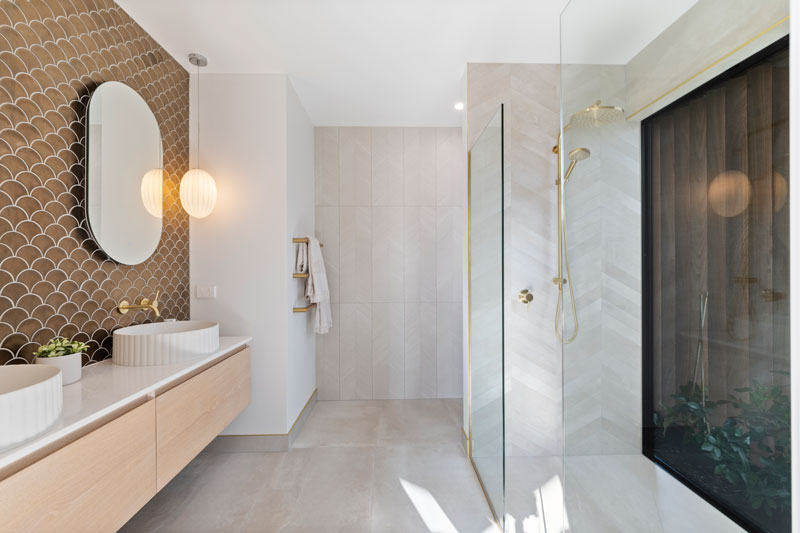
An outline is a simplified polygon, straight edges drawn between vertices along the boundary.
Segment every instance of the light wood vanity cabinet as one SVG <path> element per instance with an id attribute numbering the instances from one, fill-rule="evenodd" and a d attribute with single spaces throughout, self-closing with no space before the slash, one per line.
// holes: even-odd
<path id="1" fill-rule="evenodd" d="M 150 400 L 0 482 L 0 531 L 16 532 L 39 531 L 116 531 L 156 494 L 155 411 L 155 400 Z"/>
<path id="2" fill-rule="evenodd" d="M 68 532 L 75 531 L 112 532 L 119 529 L 183 468 L 250 403 L 249 347 L 197 371 L 186 380 L 167 385 L 144 403 L 118 416 L 0 481 L 0 532 Z"/>
<path id="3" fill-rule="evenodd" d="M 157 457 L 157 486 L 159 491 L 229 424 L 250 403 L 249 349 L 245 349 L 183 383 L 156 397 Z"/>

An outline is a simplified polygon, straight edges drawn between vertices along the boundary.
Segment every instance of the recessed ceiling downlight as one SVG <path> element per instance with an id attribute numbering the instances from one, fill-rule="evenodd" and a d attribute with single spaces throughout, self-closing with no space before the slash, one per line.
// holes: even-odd
<path id="1" fill-rule="evenodd" d="M 456 102 L 454 105 L 454 109 L 457 111 L 462 111 L 464 108 L 464 103 L 462 102 Z"/>

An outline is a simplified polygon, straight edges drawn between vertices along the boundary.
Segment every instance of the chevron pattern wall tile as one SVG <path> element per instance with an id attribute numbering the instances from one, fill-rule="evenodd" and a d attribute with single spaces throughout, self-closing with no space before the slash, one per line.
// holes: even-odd
<path id="1" fill-rule="evenodd" d="M 571 455 L 640 453 L 641 447 L 641 223 L 640 151 L 638 123 L 623 122 L 596 129 L 569 129 L 564 138 L 565 151 L 586 146 L 593 154 L 577 166 L 567 187 L 566 197 L 570 259 L 580 326 L 578 338 L 564 349 L 564 367 L 566 452 Z M 597 66 L 573 67 L 564 70 L 565 88 L 575 111 L 587 107 L 597 100 L 624 106 L 624 78 L 620 67 Z"/>
<path id="2" fill-rule="evenodd" d="M 559 130 L 559 67 L 555 65 L 469 64 L 468 69 L 468 117 L 470 142 L 474 142 L 500 104 L 504 104 L 505 238 L 505 325 L 506 450 L 509 455 L 556 455 L 560 453 L 562 426 L 561 351 L 552 329 L 556 302 L 556 292 L 551 281 L 557 267 L 555 222 L 557 209 L 554 181 L 557 171 L 557 160 L 552 152 Z M 534 293 L 534 302 L 526 307 L 516 302 L 516 296 L 524 288 Z"/>
<path id="3" fill-rule="evenodd" d="M 551 281 L 557 270 L 557 203 L 554 183 L 558 161 L 551 151 L 560 130 L 559 85 L 564 82 L 567 116 L 598 101 L 624 106 L 624 73 L 621 68 L 598 66 L 569 66 L 562 73 L 555 65 L 470 64 L 468 68 L 468 112 L 470 145 L 502 102 L 505 112 L 505 302 L 505 334 L 506 452 L 510 455 L 560 455 L 563 443 L 570 454 L 639 453 L 641 438 L 641 278 L 639 152 L 638 125 L 625 123 L 597 130 L 570 130 L 564 137 L 564 153 L 581 146 L 589 147 L 593 156 L 580 163 L 566 188 L 568 243 L 580 330 L 575 342 L 562 348 L 553 331 L 557 293 Z M 516 295 L 522 288 L 533 290 L 534 302 L 526 307 L 516 302 Z M 570 311 L 565 311 L 567 334 L 573 329 Z"/>
<path id="4" fill-rule="evenodd" d="M 162 316 L 181 320 L 189 318 L 189 224 L 178 198 L 179 180 L 188 167 L 189 101 L 189 74 L 116 4 L 109 0 L 35 0 L 27 1 L 0 1 L 0 364 L 30 363 L 36 346 L 59 334 L 89 343 L 84 365 L 110 357 L 113 329 L 152 319 L 145 311 L 120 314 L 114 309 L 121 299 L 138 300 L 160 291 Z M 122 81 L 136 90 L 148 103 L 160 124 L 164 154 L 164 224 L 161 242 L 152 257 L 138 266 L 122 266 L 108 259 L 91 239 L 85 221 L 85 110 L 92 91 L 104 81 Z"/>

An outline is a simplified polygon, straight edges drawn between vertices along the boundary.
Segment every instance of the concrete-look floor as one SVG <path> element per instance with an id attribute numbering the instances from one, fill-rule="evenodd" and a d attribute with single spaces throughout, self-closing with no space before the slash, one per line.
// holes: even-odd
<path id="1" fill-rule="evenodd" d="M 505 457 L 505 525 L 507 533 L 548 533 L 568 531 L 574 533 L 687 533 L 691 532 L 744 533 L 744 530 L 665 471 L 641 454 L 633 455 L 596 455 L 557 457 Z M 562 507 L 565 496 L 566 510 Z"/>
<path id="2" fill-rule="evenodd" d="M 205 450 L 139 512 L 122 530 L 128 532 L 184 532 L 223 531 L 294 532 L 474 532 L 495 531 L 487 504 L 461 444 L 461 400 L 393 400 L 324 402 L 316 404 L 290 452 L 254 453 L 233 453 Z"/>

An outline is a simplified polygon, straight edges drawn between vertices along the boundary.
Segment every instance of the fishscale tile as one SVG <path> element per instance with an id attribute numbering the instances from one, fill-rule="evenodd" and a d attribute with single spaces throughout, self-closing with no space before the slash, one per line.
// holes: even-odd
<path id="1" fill-rule="evenodd" d="M 86 4 L 48 0 L 26 2 L 0 2 L 0 255 L 0 267 L 0 364 L 29 362 L 37 345 L 56 335 L 73 336 L 88 342 L 90 349 L 84 364 L 110 357 L 113 328 L 151 320 L 144 312 L 121 315 L 114 310 L 119 299 L 137 300 L 161 289 L 161 309 L 164 316 L 184 320 L 189 318 L 189 222 L 178 198 L 179 180 L 188 168 L 188 74 L 114 2 L 95 2 L 93 11 Z M 92 91 L 104 81 L 121 81 L 133 87 L 148 103 L 162 128 L 165 208 L 161 244 L 151 258 L 137 266 L 120 265 L 103 256 L 85 229 L 84 205 L 86 106 Z"/>

